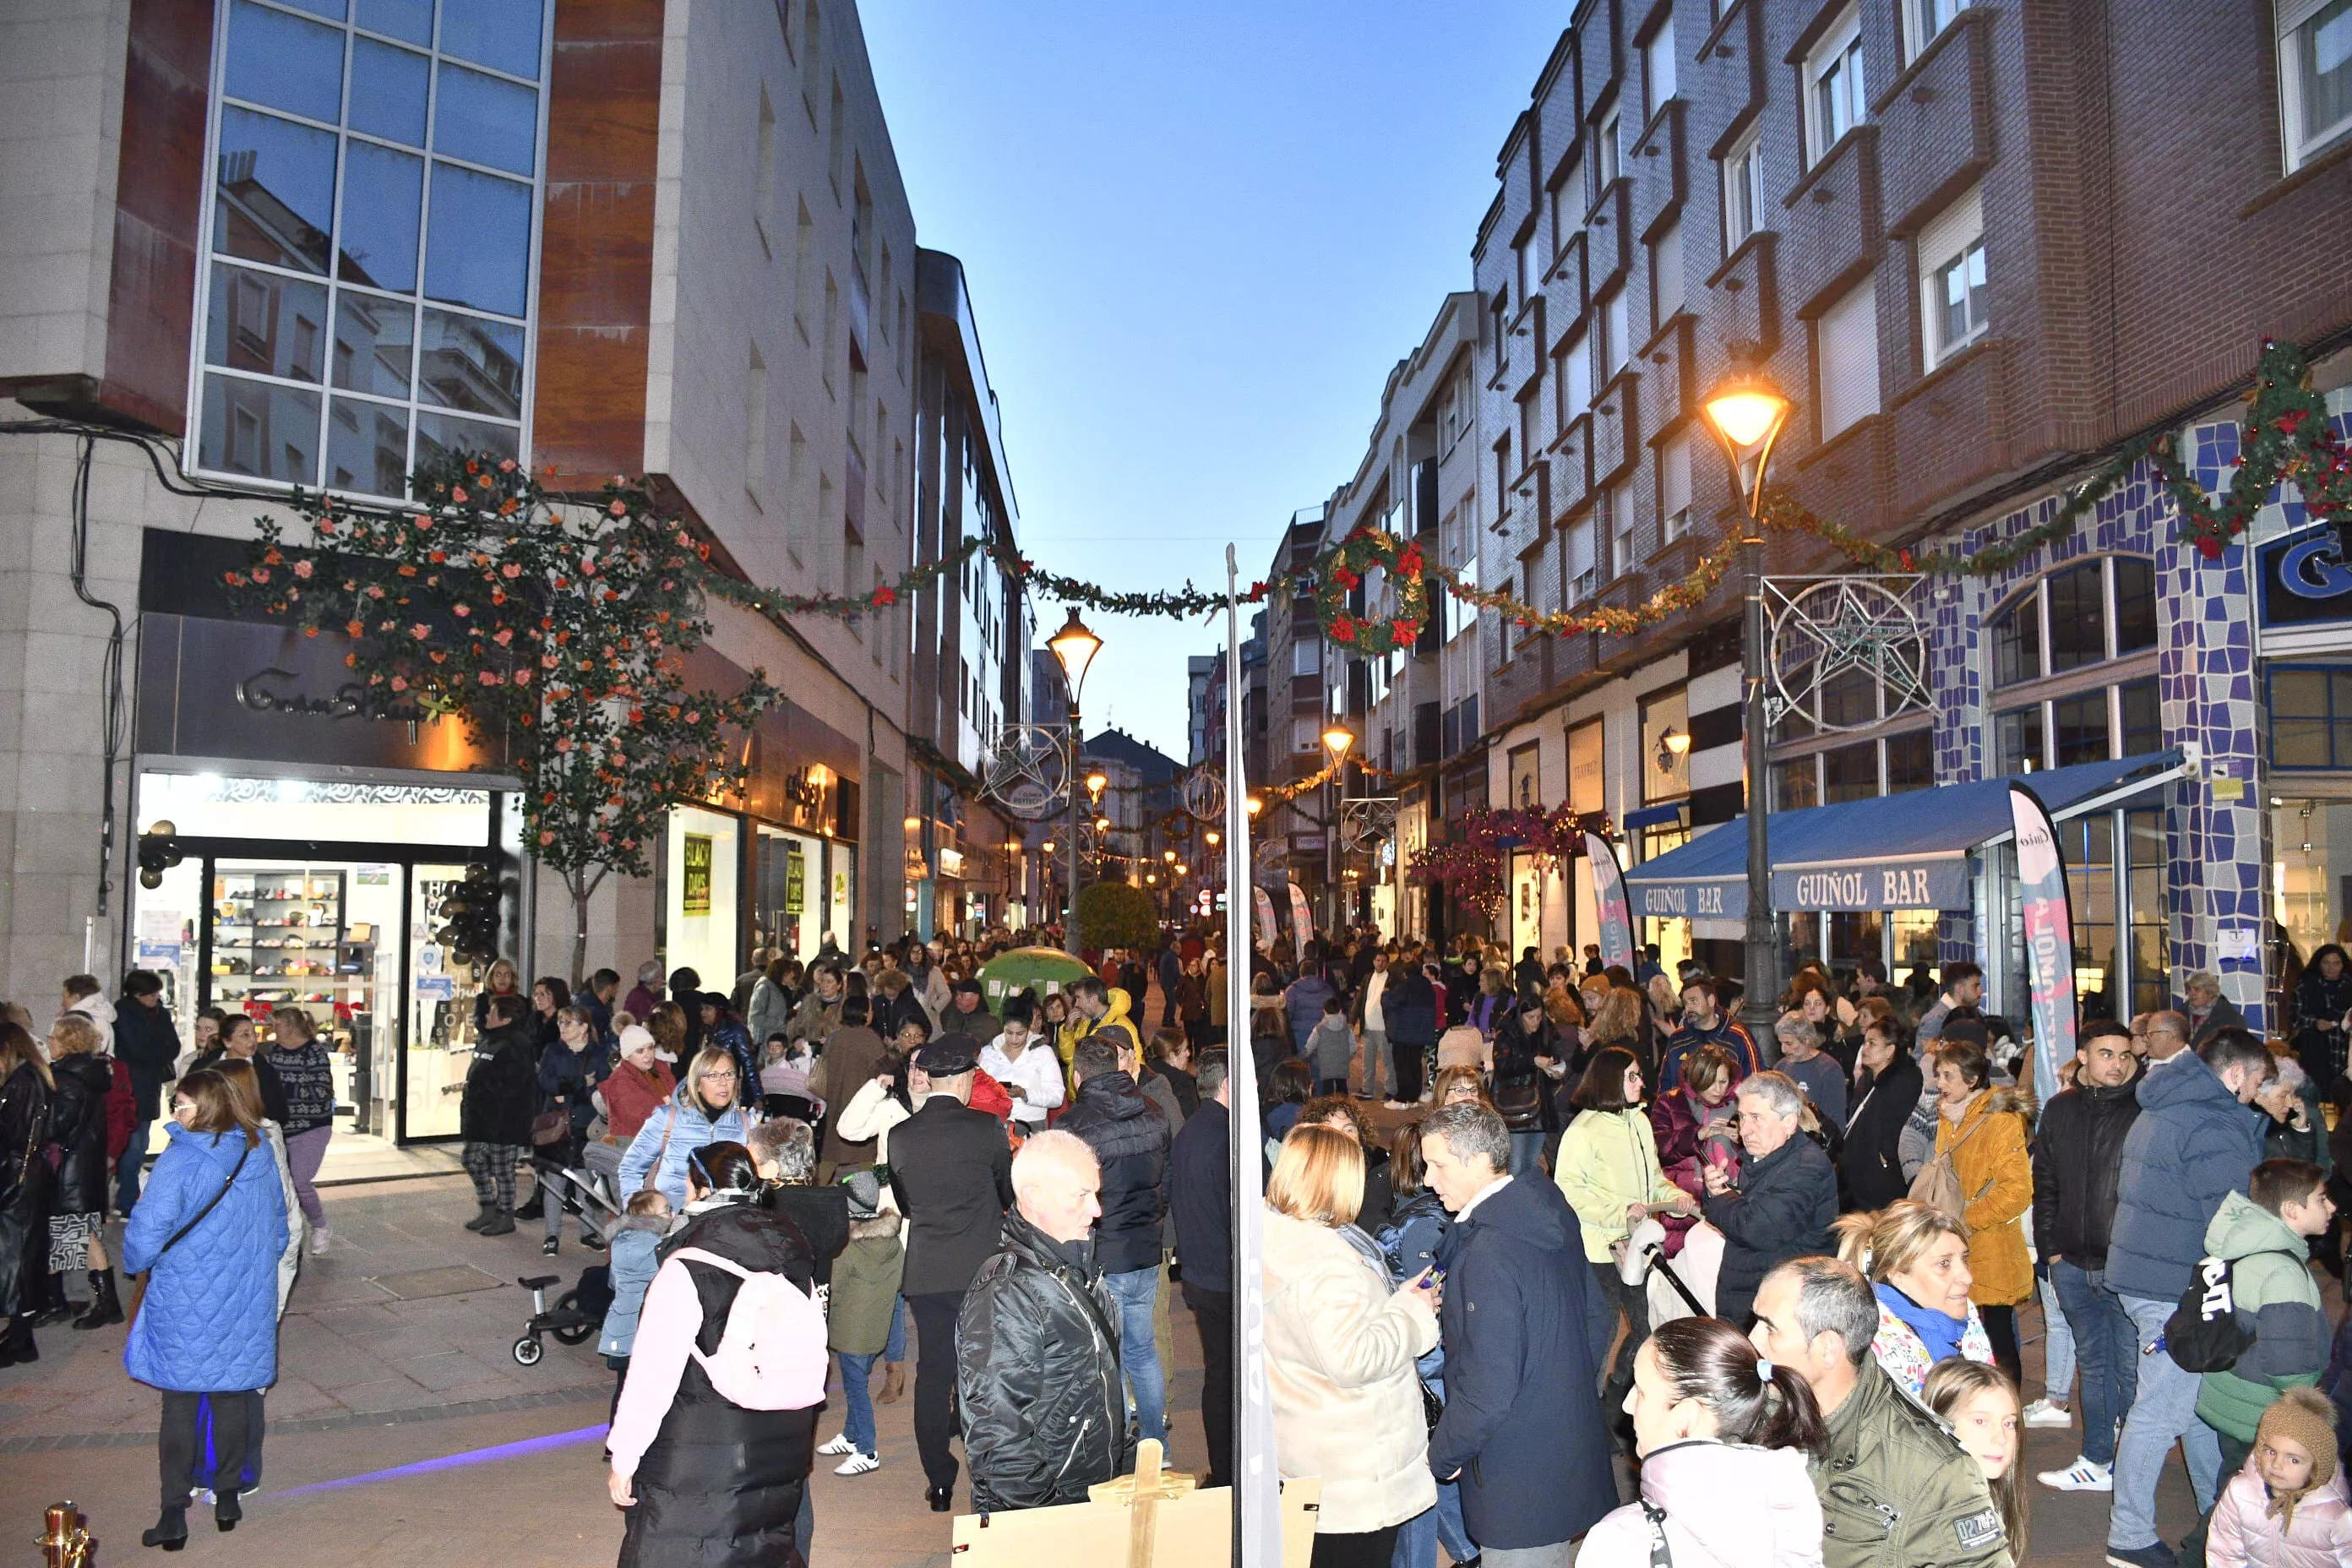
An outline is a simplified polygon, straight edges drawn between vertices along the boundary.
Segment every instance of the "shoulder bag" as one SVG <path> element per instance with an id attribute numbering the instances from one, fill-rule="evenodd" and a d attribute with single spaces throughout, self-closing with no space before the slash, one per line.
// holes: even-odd
<path id="1" fill-rule="evenodd" d="M 134 1322 L 142 1305 L 147 1285 L 154 1268 L 165 1256 L 200 1225 L 227 1195 L 245 1166 L 254 1146 L 249 1142 L 241 1152 L 234 1167 L 220 1187 L 197 1213 L 170 1237 L 151 1261 L 149 1269 L 136 1278 L 139 1288 L 128 1315 Z"/>
<path id="2" fill-rule="evenodd" d="M 1908 1197 L 1943 1213 L 1960 1225 L 1966 1234 L 1965 1210 L 1973 1198 L 1964 1191 L 1953 1159 L 1958 1149 L 1990 1120 L 1991 1111 L 1984 1114 L 1948 1149 L 1937 1154 L 1919 1169 L 1908 1190 Z"/>

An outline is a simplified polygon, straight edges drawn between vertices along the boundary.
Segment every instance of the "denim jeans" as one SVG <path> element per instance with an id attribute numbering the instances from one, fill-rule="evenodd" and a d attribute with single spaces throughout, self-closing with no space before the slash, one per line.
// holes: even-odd
<path id="1" fill-rule="evenodd" d="M 2037 1293 L 2042 1310 L 2045 1365 L 2044 1397 L 2056 1405 L 2071 1405 L 2077 1367 L 2077 1358 L 2073 1331 L 2053 1280 L 2045 1277 L 2037 1281 Z"/>
<path id="2" fill-rule="evenodd" d="M 2216 1433 L 2194 1415 L 2202 1378 L 2179 1367 L 2163 1347 L 2164 1325 L 2177 1306 L 2174 1301 L 2116 1295 L 2136 1329 L 2137 1387 L 2117 1448 L 2108 1543 L 2126 1550 L 2144 1548 L 2158 1541 L 2155 1514 L 2156 1489 L 2176 1440 L 2185 1447 L 2192 1489 L 2200 1513 L 2212 1508 L 2219 1480 L 2220 1453 Z"/>
<path id="3" fill-rule="evenodd" d="M 142 1120 L 136 1122 L 119 1163 L 116 1187 L 116 1210 L 126 1217 L 137 1203 L 142 1188 L 142 1173 L 150 1143 L 150 1135 L 154 1124 L 152 1120 Z"/>
<path id="4" fill-rule="evenodd" d="M 2050 1277 L 2072 1337 L 2072 1346 L 2081 1379 L 2080 1417 L 2082 1427 L 2081 1456 L 2104 1466 L 2115 1461 L 2116 1425 L 2132 1407 L 2138 1383 L 2138 1342 L 2137 1331 L 2117 1297 L 2105 1287 L 2103 1270 L 2084 1270 L 2063 1259 L 2051 1265 Z"/>
<path id="5" fill-rule="evenodd" d="M 870 1377 L 877 1357 L 871 1354 L 837 1353 L 844 1391 L 844 1432 L 859 1454 L 872 1455 L 877 1452 L 876 1423 L 870 1391 Z"/>
<path id="6" fill-rule="evenodd" d="M 1388 1040 L 1384 1030 L 1367 1026 L 1362 1032 L 1362 1068 L 1363 1093 L 1370 1099 L 1387 1099 L 1392 1094 L 1395 1080 L 1391 1062 Z"/>
<path id="7" fill-rule="evenodd" d="M 1159 1358 L 1154 1330 L 1154 1311 L 1161 1271 L 1157 1267 L 1105 1275 L 1105 1284 L 1118 1311 L 1119 1352 L 1141 1438 L 1157 1439 L 1165 1445 L 1167 1438 L 1165 1376 Z"/>
<path id="8" fill-rule="evenodd" d="M 1478 1557 L 1478 1549 L 1469 1542 L 1463 1521 L 1458 1482 L 1437 1482 L 1438 1503 L 1401 1525 L 1391 1561 L 1391 1568 L 1436 1568 L 1436 1549 L 1442 1542 L 1451 1562 L 1460 1563 Z"/>
<path id="9" fill-rule="evenodd" d="M 1522 1176 L 1533 1173 L 1540 1175 L 1540 1162 L 1545 1135 L 1539 1128 L 1532 1131 L 1513 1131 L 1509 1132 L 1508 1170 L 1513 1176 Z"/>
<path id="10" fill-rule="evenodd" d="M 894 1300 L 891 1322 L 883 1360 L 888 1363 L 903 1363 L 906 1359 L 906 1300 L 902 1296 Z"/>

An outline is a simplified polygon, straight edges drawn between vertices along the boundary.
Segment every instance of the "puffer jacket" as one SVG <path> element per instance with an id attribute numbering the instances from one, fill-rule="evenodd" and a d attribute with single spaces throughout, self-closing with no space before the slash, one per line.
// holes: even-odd
<path id="1" fill-rule="evenodd" d="M 604 1050 L 592 1039 L 583 1050 L 575 1051 L 560 1040 L 541 1055 L 536 1073 L 542 1110 L 562 1110 L 568 1112 L 572 1142 L 563 1163 L 575 1163 L 579 1156 L 578 1144 L 596 1115 L 592 1095 L 604 1080 Z"/>
<path id="2" fill-rule="evenodd" d="M 1904 1394 L 1871 1359 L 1859 1367 L 1856 1387 L 1825 1421 L 1829 1443 L 1807 1466 L 1823 1512 L 1822 1559 L 1826 1568 L 1887 1568 L 1891 1565 L 1934 1564 L 1937 1568 L 2011 1568 L 2012 1556 L 1999 1510 L 1992 1502 L 1982 1470 L 1938 1418 Z"/>
<path id="3" fill-rule="evenodd" d="M 830 1348 L 845 1354 L 878 1354 L 887 1349 L 891 1320 L 903 1279 L 904 1249 L 900 1236 L 901 1222 L 894 1208 L 886 1208 L 875 1217 L 851 1220 L 849 1243 L 834 1264 L 827 1319 Z M 887 1194 L 887 1182 L 880 1188 Z"/>
<path id="4" fill-rule="evenodd" d="M 50 1065 L 55 1084 L 47 1141 L 60 1152 L 52 1180 L 50 1212 L 58 1215 L 100 1213 L 109 1207 L 107 1096 L 112 1086 L 112 1058 L 97 1053 L 78 1053 L 59 1057 Z"/>
<path id="5" fill-rule="evenodd" d="M 1704 1200 L 1704 1215 L 1725 1237 L 1725 1249 L 1717 1284 L 1717 1315 L 1745 1328 L 1758 1286 L 1771 1268 L 1793 1257 L 1831 1254 L 1830 1227 L 1837 1217 L 1837 1183 L 1827 1156 L 1811 1138 L 1796 1131 L 1770 1155 L 1743 1161 L 1738 1189 Z"/>
<path id="6" fill-rule="evenodd" d="M 2053 1096 L 2039 1118 L 2032 1155 L 2033 1235 L 2043 1258 L 2061 1257 L 2084 1270 L 2104 1270 L 2118 1193 L 2117 1184 L 2126 1138 L 2140 1112 L 2136 1081 L 2111 1088 L 2079 1085 Z"/>
<path id="7" fill-rule="evenodd" d="M 1628 1207 L 1634 1203 L 1659 1205 L 1683 1203 L 1687 1195 L 1664 1174 L 1650 1118 L 1637 1107 L 1615 1111 L 1586 1110 L 1569 1125 L 1561 1138 L 1555 1166 L 1555 1181 L 1580 1219 L 1585 1258 L 1595 1264 L 1611 1260 L 1612 1246 L 1629 1236 Z"/>
<path id="8" fill-rule="evenodd" d="M 115 1055 L 130 1068 L 139 1119 L 152 1121 L 160 1114 L 160 1090 L 173 1076 L 173 1070 L 182 1048 L 170 1014 L 160 1005 L 151 1006 L 127 996 L 117 1012 Z"/>
<path id="9" fill-rule="evenodd" d="M 1382 1011 L 1391 1046 L 1419 1049 L 1433 1045 L 1438 1037 L 1438 1004 L 1434 988 L 1427 977 L 1417 970 L 1401 973 L 1392 967 L 1382 998 Z"/>
<path id="10" fill-rule="evenodd" d="M 460 1133 L 467 1142 L 530 1147 L 530 1125 L 537 1110 L 536 1060 L 532 1040 L 522 1026 L 511 1026 L 485 1032 L 478 1040 L 460 1100 Z M 683 1205 L 683 1192 L 673 1197 L 674 1204 Z"/>
<path id="11" fill-rule="evenodd" d="M 1094 1152 L 1100 1167 L 1102 1215 L 1096 1227 L 1097 1260 L 1106 1273 L 1121 1274 L 1159 1266 L 1162 1221 L 1167 1212 L 1166 1161 L 1173 1131 L 1168 1120 L 1124 1071 L 1113 1071 L 1085 1079 L 1056 1127 L 1082 1138 Z"/>
<path id="12" fill-rule="evenodd" d="M 1390 1279 L 1336 1230 L 1267 1210 L 1264 1217 L 1265 1351 L 1280 1468 L 1284 1476 L 1319 1476 L 1323 1481 L 1318 1533 L 1371 1532 L 1412 1519 L 1437 1500 L 1415 1362 L 1439 1342 L 1435 1318 L 1391 1289 Z"/>
<path id="13" fill-rule="evenodd" d="M 2309 1244 L 2280 1217 L 2238 1192 L 2226 1194 L 2206 1234 L 2206 1254 L 2231 1263 L 2231 1302 L 2238 1326 L 2253 1330 L 2257 1337 L 2229 1369 L 2203 1373 L 2197 1403 L 2197 1415 L 2216 1430 L 2251 1446 L 2263 1414 L 2285 1388 L 2315 1384 L 2328 1360 L 2330 1331 L 2310 1264 Z"/>
<path id="14" fill-rule="evenodd" d="M 956 1327 L 957 1387 L 975 1508 L 983 1512 L 1083 1501 L 1089 1487 L 1123 1473 L 1133 1459 L 1118 1359 L 1118 1316 L 1087 1243 L 1073 1247 L 1055 1243 L 1015 1210 L 1004 1215 L 1000 1250 L 980 1268 L 964 1297 Z"/>
<path id="15" fill-rule="evenodd" d="M 686 1162 L 689 1152 L 717 1142 L 743 1142 L 751 1122 L 740 1105 L 730 1106 L 714 1121 L 688 1093 L 674 1096 L 649 1115 L 624 1153 L 619 1166 L 619 1185 L 624 1194 L 637 1192 L 658 1160 L 653 1184 L 669 1197 L 674 1209 L 682 1210 L 688 1202 Z"/>
<path id="16" fill-rule="evenodd" d="M 772 1034 L 788 1032 L 793 1012 L 792 998 L 786 990 L 762 975 L 751 989 L 745 1016 L 745 1025 L 757 1053 L 763 1054 L 767 1040 Z"/>
<path id="17" fill-rule="evenodd" d="M 335 1100 L 331 1059 L 328 1047 L 313 1037 L 295 1050 L 273 1046 L 267 1054 L 285 1092 L 287 1115 L 281 1128 L 288 1139 L 332 1124 Z"/>
<path id="18" fill-rule="evenodd" d="M 1957 1123 L 1937 1110 L 1936 1152 L 1939 1155 L 1950 1151 L 1967 1206 L 1962 1216 L 1969 1230 L 1968 1262 L 1974 1278 L 1969 1296 L 1978 1305 L 2011 1305 L 2028 1299 L 2034 1291 L 2032 1264 L 2020 1220 L 2033 1207 L 2033 1189 L 2026 1131 L 2032 1098 L 2017 1089 L 1998 1086 L 1980 1092 L 1969 1101 Z"/>
<path id="19" fill-rule="evenodd" d="M 2206 1561 L 2231 1568 L 2335 1568 L 2352 1560 L 2352 1495 L 2347 1495 L 2346 1477 L 2340 1468 L 2326 1484 L 2309 1492 L 2295 1505 L 2291 1521 L 2270 1511 L 2271 1493 L 2249 1458 L 2246 1466 L 2226 1482 L 2210 1519 Z"/>
<path id="20" fill-rule="evenodd" d="M 194 1132 L 173 1121 L 165 1124 L 167 1142 L 125 1226 L 121 1261 L 124 1273 L 152 1272 L 123 1352 L 125 1370 L 134 1380 L 171 1392 L 230 1392 L 266 1388 L 277 1379 L 278 1266 L 290 1238 L 279 1172 L 268 1146 L 257 1139 L 249 1151 L 239 1135 Z M 220 1200 L 179 1242 L 163 1250 L 217 1194 Z"/>
<path id="21" fill-rule="evenodd" d="M 1577 1552 L 1578 1568 L 1652 1568 L 1654 1541 L 1648 1509 L 1662 1512 L 1664 1533 L 1674 1568 L 1821 1568 L 1824 1528 L 1822 1507 L 1806 1474 L 1806 1457 L 1801 1449 L 1771 1449 L 1693 1438 L 1652 1451 L 1641 1463 L 1642 1500 L 1617 1508 L 1591 1529 Z"/>
<path id="22" fill-rule="evenodd" d="M 2203 1256 L 2206 1231 L 2227 1193 L 2244 1190 L 2252 1168 L 2261 1159 L 2263 1113 L 2241 1104 L 2214 1071 L 2192 1052 L 2185 1051 L 2144 1074 L 2137 1091 L 2142 1112 L 2126 1133 L 2118 1180 L 2119 1199 L 2111 1228 L 2105 1284 L 2121 1296 L 2176 1303 L 2190 1282 L 2196 1262 Z"/>
<path id="23" fill-rule="evenodd" d="M 667 1216 L 623 1214 L 609 1238 L 608 1266 L 612 1300 L 600 1333 L 598 1353 L 609 1357 L 631 1356 L 646 1293 L 657 1269 L 659 1244 L 671 1221 Z"/>

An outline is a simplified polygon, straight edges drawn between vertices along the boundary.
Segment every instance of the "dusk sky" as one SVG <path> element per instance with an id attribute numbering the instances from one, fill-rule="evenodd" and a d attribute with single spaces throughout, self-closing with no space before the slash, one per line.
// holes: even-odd
<path id="1" fill-rule="evenodd" d="M 1392 0 L 885 0 L 861 8 L 869 53 L 921 242 L 963 259 L 1003 417 L 1024 549 L 1043 563 L 1118 590 L 1223 585 L 1223 545 L 1236 543 L 1244 583 L 1265 574 L 1277 534 L 1295 509 L 1324 501 L 1360 462 L 1389 370 L 1423 337 L 1445 292 L 1468 286 L 1475 226 L 1495 194 L 1495 155 L 1568 16 L 1566 5 L 1494 0 L 1437 5 Z M 1114 723 L 1184 760 L 1186 658 L 1222 643 L 1220 624 L 1089 616 L 1106 644 L 1085 689 L 1087 729 Z M 1047 635 L 1064 617 L 1048 602 L 1036 612 Z"/>

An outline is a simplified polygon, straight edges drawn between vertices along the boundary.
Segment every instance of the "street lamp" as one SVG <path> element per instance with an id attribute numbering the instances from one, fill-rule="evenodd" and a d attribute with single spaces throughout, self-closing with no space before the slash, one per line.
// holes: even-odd
<path id="1" fill-rule="evenodd" d="M 1733 347 L 1734 371 L 1703 401 L 1704 411 L 1730 464 L 1734 490 L 1745 511 L 1741 541 L 1746 589 L 1743 647 L 1745 754 L 1748 789 L 1747 831 L 1746 1011 L 1751 1032 L 1770 1026 L 1777 1004 L 1778 935 L 1771 908 L 1769 845 L 1769 789 L 1765 690 L 1768 622 L 1764 600 L 1763 544 L 1759 519 L 1771 450 L 1792 409 L 1792 403 L 1756 364 L 1757 346 L 1741 343 Z"/>
<path id="2" fill-rule="evenodd" d="M 1084 625 L 1075 605 L 1069 608 L 1066 623 L 1046 644 L 1064 671 L 1068 690 L 1068 729 L 1069 763 L 1066 779 L 1076 781 L 1082 737 L 1080 695 L 1087 671 L 1104 642 Z M 1076 788 L 1068 789 L 1068 899 L 1065 937 L 1065 949 L 1075 956 L 1080 952 L 1077 904 L 1079 865 L 1079 799 Z"/>
<path id="3" fill-rule="evenodd" d="M 1103 772 L 1097 769 L 1087 773 L 1085 783 L 1091 798 L 1097 803 L 1109 782 L 1108 776 Z"/>

